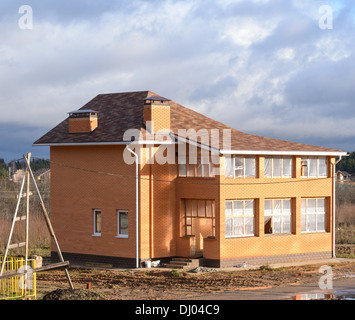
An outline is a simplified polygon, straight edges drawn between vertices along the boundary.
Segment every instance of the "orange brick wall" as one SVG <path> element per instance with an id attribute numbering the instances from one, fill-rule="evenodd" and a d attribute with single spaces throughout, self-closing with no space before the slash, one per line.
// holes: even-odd
<path id="1" fill-rule="evenodd" d="M 135 179 L 108 175 L 93 172 L 97 171 L 135 177 L 135 165 L 127 166 L 123 160 L 122 153 L 125 146 L 82 146 L 62 147 L 51 147 L 51 201 L 50 212 L 53 225 L 60 247 L 63 252 L 135 258 L 135 227 L 135 204 Z M 117 209 L 128 210 L 129 214 L 129 239 L 117 238 Z M 93 236 L 93 209 L 102 209 L 102 237 Z M 81 171 L 67 166 L 86 169 Z M 52 243 L 52 251 L 56 250 Z"/>
<path id="2" fill-rule="evenodd" d="M 165 132 L 169 132 L 170 130 L 170 106 L 168 105 L 158 105 L 154 104 L 150 105 L 150 104 L 144 106 L 144 121 L 146 124 L 148 120 L 149 121 L 153 123 L 154 128 L 154 132 L 162 131 Z"/>
<path id="3" fill-rule="evenodd" d="M 98 124 L 98 120 L 97 117 L 90 117 L 86 118 L 70 118 L 69 121 L 69 133 L 88 133 L 92 131 L 97 128 Z"/>
<path id="4" fill-rule="evenodd" d="M 136 249 L 135 164 L 127 165 L 123 159 L 123 151 L 125 146 L 75 146 L 71 147 L 51 147 L 51 218 L 62 252 L 131 258 L 136 258 Z M 154 155 L 158 148 L 153 146 L 149 148 L 143 147 L 139 150 L 133 150 L 139 153 L 143 160 L 139 167 L 140 172 L 139 191 L 139 256 L 141 260 L 174 256 L 176 251 L 175 190 L 175 183 L 164 182 L 176 179 L 177 167 L 173 165 L 154 165 L 146 164 L 148 155 Z M 117 238 L 117 210 L 128 210 L 129 232 L 128 238 Z M 102 230 L 101 236 L 93 236 L 93 209 L 101 209 Z M 52 251 L 56 250 L 52 243 Z"/>
<path id="5" fill-rule="evenodd" d="M 141 225 L 141 236 L 142 240 L 141 253 L 142 259 L 168 257 L 175 255 L 176 245 L 175 241 L 176 237 L 175 231 L 176 227 L 175 214 L 175 184 L 165 181 L 172 181 L 176 178 L 177 170 L 177 166 L 167 164 L 161 165 L 157 164 L 155 159 L 155 164 L 147 164 L 148 157 L 154 157 L 159 148 L 159 146 L 148 146 L 141 149 L 141 154 L 143 161 L 141 165 L 141 182 L 140 195 L 141 199 L 140 203 Z M 165 148 L 165 146 L 161 146 L 160 148 Z"/>
<path id="6" fill-rule="evenodd" d="M 239 179 L 228 179 L 223 175 L 212 178 L 189 178 L 177 177 L 177 165 L 147 164 L 147 160 L 157 152 L 158 146 L 143 147 L 138 151 L 143 161 L 140 165 L 139 202 L 140 225 L 139 232 L 140 241 L 139 248 L 140 259 L 159 258 L 177 256 L 188 256 L 191 239 L 182 235 L 181 228 L 184 213 L 183 199 L 206 199 L 215 201 L 216 227 L 216 239 L 204 239 L 204 258 L 214 260 L 225 260 L 239 258 L 286 255 L 303 253 L 328 252 L 332 251 L 331 217 L 332 177 L 320 179 L 306 179 L 300 177 L 301 157 L 295 157 L 294 178 L 286 179 L 269 179 L 263 177 L 264 157 L 259 157 L 257 162 L 259 178 Z M 64 147 L 51 147 L 51 218 L 62 252 L 130 258 L 135 259 L 135 221 L 135 164 L 127 165 L 122 156 L 125 146 L 82 146 Z M 248 237 L 225 238 L 225 203 L 226 199 L 255 199 L 256 214 L 255 225 L 256 236 Z M 291 198 L 293 210 L 292 215 L 292 234 L 284 235 L 264 235 L 264 200 L 268 198 Z M 301 233 L 301 197 L 321 197 L 327 199 L 327 232 L 306 234 Z M 117 209 L 128 210 L 129 238 L 117 238 Z M 100 237 L 93 235 L 93 209 L 102 209 L 102 232 Z M 221 156 L 221 167 L 224 168 L 224 158 Z M 328 172 L 332 172 L 330 162 Z M 71 167 L 82 168 L 86 170 L 75 169 Z"/>
<path id="7" fill-rule="evenodd" d="M 263 178 L 264 158 L 260 156 L 257 163 L 260 178 L 234 179 L 230 179 L 220 176 L 221 187 L 220 192 L 220 253 L 212 251 L 206 252 L 205 257 L 211 259 L 231 259 L 236 258 L 296 254 L 302 253 L 323 252 L 330 252 L 332 249 L 332 236 L 331 232 L 332 218 L 332 209 L 331 205 L 332 189 L 332 179 L 330 174 L 328 178 L 316 179 L 306 179 L 300 177 L 301 157 L 295 157 L 294 174 L 297 174 L 296 178 L 287 179 Z M 257 199 L 254 203 L 255 207 L 255 230 L 256 236 L 252 237 L 245 237 L 225 238 L 225 200 L 231 199 Z M 264 235 L 264 199 L 278 199 L 281 198 L 292 198 L 292 234 L 284 235 Z M 327 214 L 327 232 L 317 233 L 301 234 L 301 197 L 309 198 L 316 197 L 326 198 Z M 332 172 L 330 162 L 328 168 L 328 173 Z M 221 158 L 222 166 L 225 158 Z"/>

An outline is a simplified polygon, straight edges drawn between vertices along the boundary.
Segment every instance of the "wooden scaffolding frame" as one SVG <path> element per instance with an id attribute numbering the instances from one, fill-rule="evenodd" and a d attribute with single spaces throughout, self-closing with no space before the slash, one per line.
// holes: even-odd
<path id="1" fill-rule="evenodd" d="M 19 270 L 10 271 L 4 273 L 4 269 L 9 249 L 15 249 L 13 248 L 25 247 L 25 265 L 27 269 L 28 259 L 29 227 L 29 218 L 30 214 L 29 209 L 30 185 L 30 179 L 32 181 L 39 199 L 43 214 L 50 234 L 56 246 L 60 262 L 39 267 L 32 270 L 33 273 L 43 271 L 64 268 L 67 279 L 71 289 L 75 290 L 68 271 L 69 265 L 69 261 L 64 261 L 64 259 L 61 251 L 46 209 L 40 192 L 33 174 L 30 164 L 31 152 L 23 155 L 26 166 L 25 173 L 22 180 L 17 202 L 15 212 L 13 218 L 11 227 L 5 250 L 0 272 L 0 280 L 3 279 L 18 276 L 20 272 Z M 14 231 L 15 223 L 21 221 L 26 221 L 25 237 L 25 241 L 20 243 L 11 244 L 11 239 Z M 26 215 L 18 217 L 18 213 L 21 199 L 25 197 L 26 199 Z M 27 275 L 25 269 L 24 278 L 25 289 L 27 285 Z M 26 181 L 26 193 L 22 192 Z"/>

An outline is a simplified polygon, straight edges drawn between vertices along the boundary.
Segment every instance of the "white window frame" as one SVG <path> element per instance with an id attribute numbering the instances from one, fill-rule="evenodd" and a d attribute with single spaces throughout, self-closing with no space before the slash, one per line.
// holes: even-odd
<path id="1" fill-rule="evenodd" d="M 100 209 L 94 209 L 93 212 L 93 223 L 94 221 L 93 230 L 93 236 L 101 236 L 102 228 L 102 210 Z M 100 232 L 97 232 L 97 214 L 100 213 Z"/>
<path id="2" fill-rule="evenodd" d="M 301 158 L 301 177 L 304 178 L 327 178 L 328 176 L 328 161 L 327 157 L 311 156 L 305 156 Z M 316 168 L 316 175 L 310 175 L 310 167 L 309 162 L 310 164 L 310 158 L 311 160 L 315 160 L 317 161 Z M 322 175 L 321 177 L 319 170 L 320 166 L 319 165 L 320 159 L 325 159 L 326 162 L 325 167 L 325 175 Z M 307 163 L 306 168 L 307 166 L 307 174 L 305 175 L 302 174 L 302 167 L 304 167 L 304 161 L 308 162 Z"/>
<path id="3" fill-rule="evenodd" d="M 271 218 L 272 220 L 272 228 L 273 232 L 269 233 L 265 233 L 265 235 L 272 235 L 287 234 L 291 234 L 292 232 L 292 199 L 288 198 L 286 199 L 265 199 L 264 204 L 264 226 L 265 224 L 265 219 L 266 217 Z M 274 226 L 275 219 L 272 219 L 274 217 L 280 217 L 280 232 L 274 232 L 275 229 Z M 285 223 L 284 218 L 288 216 L 290 223 L 288 232 L 284 232 L 284 226 L 285 228 L 284 221 Z M 266 201 L 271 201 L 271 214 L 266 214 L 265 210 L 266 206 Z M 275 201 L 280 201 L 280 212 L 274 212 L 275 208 Z M 289 211 L 285 210 L 284 207 L 284 202 L 282 201 L 289 201 L 290 206 Z"/>
<path id="4" fill-rule="evenodd" d="M 227 159 L 226 157 L 226 161 L 231 161 L 232 166 L 232 170 L 233 176 L 227 176 L 227 177 L 235 179 L 237 178 L 239 179 L 252 178 L 256 178 L 257 176 L 257 157 L 255 156 L 237 156 Z M 253 159 L 254 161 L 254 175 L 250 176 L 249 174 L 247 177 L 246 172 L 247 172 L 246 167 L 246 159 Z M 237 168 L 236 167 L 236 161 L 238 158 L 243 160 L 243 164 L 241 170 L 242 168 L 243 172 L 242 176 L 237 176 L 236 173 Z"/>
<path id="5" fill-rule="evenodd" d="M 264 177 L 269 178 L 292 178 L 293 176 L 293 157 L 291 156 L 265 156 L 264 161 Z M 279 176 L 274 174 L 274 159 L 277 158 L 281 159 L 281 175 Z M 291 160 L 291 172 L 290 176 L 284 176 L 284 159 Z M 266 159 L 270 159 L 271 160 L 270 162 L 271 174 L 272 175 L 268 176 L 265 174 L 266 170 L 265 169 L 266 163 Z"/>
<path id="6" fill-rule="evenodd" d="M 325 233 L 326 231 L 326 221 L 327 217 L 326 210 L 326 198 L 302 198 L 302 200 L 300 201 L 305 201 L 306 206 L 304 207 L 302 206 L 302 202 L 301 203 L 301 233 Z M 307 230 L 309 216 L 312 216 L 310 215 L 315 215 L 315 230 Z M 315 212 L 308 212 L 308 201 L 310 200 L 314 200 L 316 201 L 315 208 Z M 319 216 L 323 216 L 324 225 L 324 229 L 318 230 L 318 222 Z M 318 201 L 320 200 L 324 201 L 324 211 L 318 211 Z M 305 229 L 303 229 L 303 218 L 304 220 L 304 225 Z"/>
<path id="7" fill-rule="evenodd" d="M 127 214 L 127 220 L 128 218 L 128 210 L 117 210 L 117 234 L 116 238 L 128 238 L 128 234 L 124 234 L 120 233 L 121 219 L 120 213 L 121 214 Z M 128 231 L 128 220 L 127 222 L 127 233 Z"/>
<path id="8" fill-rule="evenodd" d="M 254 237 L 255 235 L 255 200 L 253 199 L 235 199 L 231 200 L 225 200 L 225 206 L 227 202 L 231 202 L 232 204 L 232 215 L 227 215 L 226 210 L 225 208 L 225 226 L 227 223 L 227 219 L 231 219 L 231 234 L 227 236 L 226 229 L 225 227 L 225 238 L 231 238 L 250 237 Z M 234 220 L 238 218 L 242 218 L 243 220 L 243 234 L 234 234 Z M 234 206 L 236 202 L 242 202 L 243 204 L 243 213 L 242 215 L 234 214 Z M 252 218 L 253 220 L 253 232 L 251 233 L 246 233 L 246 219 L 248 218 Z M 245 211 L 245 202 L 247 201 L 252 201 L 253 203 L 253 213 L 251 214 L 246 214 Z"/>

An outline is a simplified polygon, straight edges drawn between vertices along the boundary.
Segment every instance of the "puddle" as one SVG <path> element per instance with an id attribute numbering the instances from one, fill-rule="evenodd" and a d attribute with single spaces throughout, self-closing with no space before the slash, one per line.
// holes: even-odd
<path id="1" fill-rule="evenodd" d="M 334 298 L 334 296 L 330 294 L 314 293 L 304 293 L 302 294 L 298 294 L 292 297 L 293 300 L 321 300 L 328 299 L 330 300 Z"/>
<path id="2" fill-rule="evenodd" d="M 345 278 L 343 277 L 348 278 L 354 278 L 355 276 L 355 274 L 347 274 L 343 275 L 337 277 L 333 277 L 333 280 L 340 279 Z"/>
<path id="3" fill-rule="evenodd" d="M 355 290 L 340 290 L 330 294 L 320 293 L 306 293 L 298 294 L 292 297 L 292 300 L 355 300 Z"/>

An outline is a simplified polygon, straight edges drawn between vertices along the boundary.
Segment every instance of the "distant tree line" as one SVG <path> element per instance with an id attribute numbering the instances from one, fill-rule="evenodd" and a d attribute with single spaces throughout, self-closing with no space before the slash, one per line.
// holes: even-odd
<path id="1" fill-rule="evenodd" d="M 350 154 L 348 157 L 343 157 L 341 161 L 337 164 L 337 170 L 349 172 L 347 173 L 351 174 L 355 174 L 355 151 L 351 153 Z"/>
<path id="2" fill-rule="evenodd" d="M 8 167 L 4 160 L 5 159 L 0 158 L 0 178 L 3 178 L 8 177 Z"/>
<path id="3" fill-rule="evenodd" d="M 25 169 L 25 165 L 24 160 L 21 160 L 11 161 L 7 164 L 4 159 L 0 157 L 0 178 L 8 178 L 9 176 L 9 168 L 12 168 L 13 171 L 20 169 Z M 38 158 L 34 158 L 32 159 L 31 160 L 31 167 L 33 172 L 43 168 L 50 168 L 50 161 L 46 159 Z"/>

